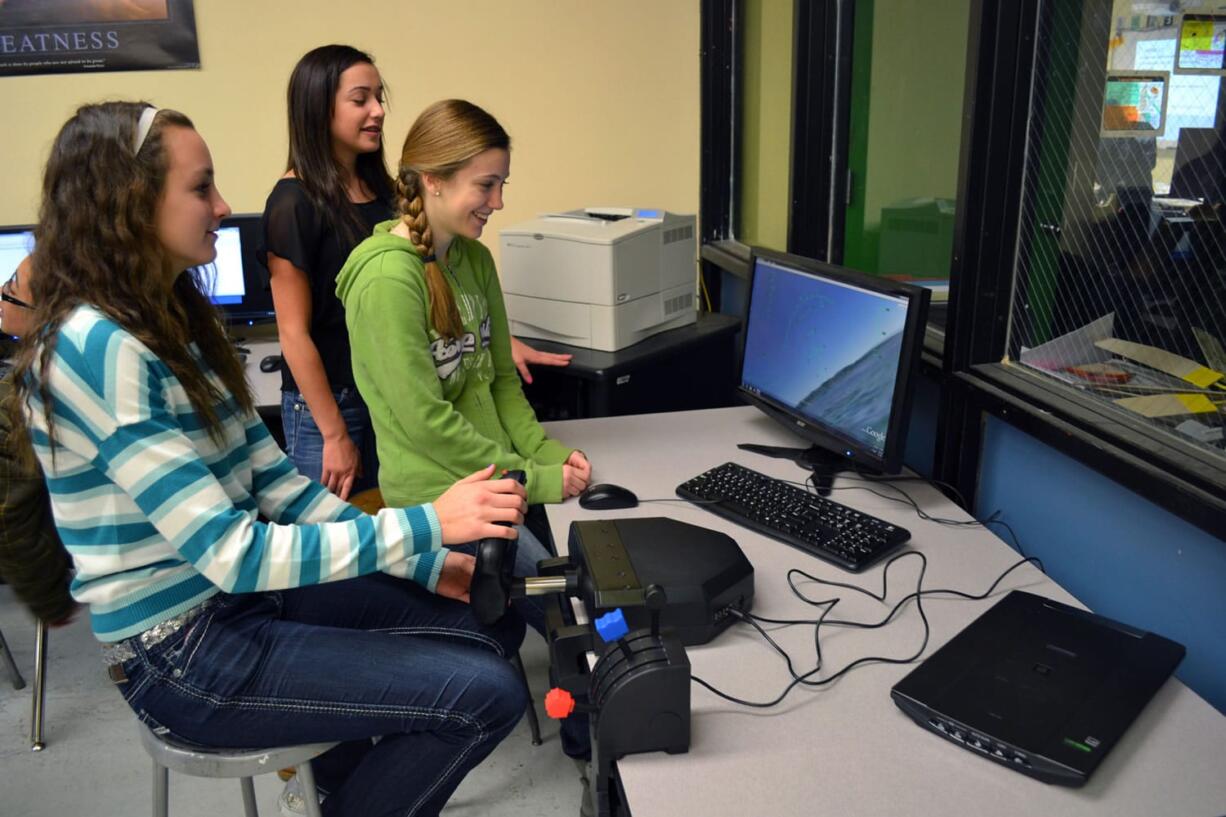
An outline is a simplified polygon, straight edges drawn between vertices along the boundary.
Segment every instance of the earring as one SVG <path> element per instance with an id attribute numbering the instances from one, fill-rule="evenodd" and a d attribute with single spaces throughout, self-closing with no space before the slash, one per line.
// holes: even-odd
<path id="1" fill-rule="evenodd" d="M 441 191 L 440 191 L 436 189 L 436 190 L 433 191 L 433 195 L 437 197 L 437 196 L 441 195 Z"/>

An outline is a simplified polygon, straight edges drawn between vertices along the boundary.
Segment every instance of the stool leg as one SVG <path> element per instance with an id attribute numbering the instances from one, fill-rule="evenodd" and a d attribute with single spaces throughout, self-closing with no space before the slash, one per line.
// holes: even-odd
<path id="1" fill-rule="evenodd" d="M 254 790 L 253 781 L 251 777 L 243 777 L 240 781 L 245 817 L 258 817 L 258 808 L 256 802 Z"/>
<path id="2" fill-rule="evenodd" d="M 168 817 L 168 769 L 159 765 L 155 760 L 152 765 L 154 770 L 153 783 L 153 817 Z"/>
<path id="3" fill-rule="evenodd" d="M 35 752 L 42 751 L 45 746 L 43 738 L 44 705 L 45 697 L 45 677 L 47 658 L 47 629 L 45 623 L 39 618 L 36 627 L 35 662 L 35 671 L 33 697 L 33 705 L 31 728 L 31 750 Z"/>
<path id="4" fill-rule="evenodd" d="M 528 719 L 531 736 L 532 745 L 539 747 L 542 743 L 540 727 L 534 703 L 528 683 L 525 670 L 518 652 L 511 659 L 512 663 L 518 671 L 529 694 L 529 700 L 526 715 Z"/>
<path id="5" fill-rule="evenodd" d="M 297 775 L 301 784 L 305 808 L 307 817 L 321 817 L 321 812 L 317 787 L 310 761 L 309 760 L 297 766 Z"/>
<path id="6" fill-rule="evenodd" d="M 25 684 L 24 678 L 20 674 L 19 670 L 3 636 L 2 632 L 0 632 L 0 659 L 4 663 L 9 674 L 14 689 L 18 690 L 24 688 Z"/>

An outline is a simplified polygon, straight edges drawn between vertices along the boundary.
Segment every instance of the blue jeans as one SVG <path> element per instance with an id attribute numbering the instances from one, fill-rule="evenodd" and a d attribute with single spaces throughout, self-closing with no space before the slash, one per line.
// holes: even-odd
<path id="1" fill-rule="evenodd" d="M 512 730 L 528 704 L 523 684 L 507 658 L 516 652 L 525 630 L 517 616 L 508 616 L 490 628 L 477 624 L 468 605 L 439 597 L 408 581 L 374 573 L 360 578 L 285 591 L 221 596 L 180 631 L 149 649 L 130 639 L 137 655 L 123 664 L 128 680 L 118 686 L 128 704 L 149 727 L 191 744 L 240 748 L 345 741 L 313 763 L 321 789 L 330 793 L 322 806 L 324 815 L 436 815 L 463 778 Z"/>
<path id="2" fill-rule="evenodd" d="M 552 558 L 552 554 L 527 527 L 519 525 L 513 576 L 517 577 L 538 576 L 537 564 L 543 560 Z M 588 759 L 591 755 L 589 718 L 585 713 L 575 713 L 561 721 L 559 730 L 562 748 L 567 756 L 580 759 Z M 512 610 L 530 627 L 546 638 L 545 607 L 546 602 L 540 597 L 528 597 L 512 601 Z M 474 556 L 476 552 L 476 542 L 455 548 Z"/>
<path id="3" fill-rule="evenodd" d="M 298 391 L 283 391 L 281 411 L 287 455 L 301 474 L 317 482 L 321 481 L 322 469 L 323 437 L 306 401 Z M 350 495 L 377 486 L 378 463 L 372 422 L 366 405 L 355 387 L 345 387 L 332 392 L 350 438 L 358 450 L 364 474 L 354 480 Z"/>

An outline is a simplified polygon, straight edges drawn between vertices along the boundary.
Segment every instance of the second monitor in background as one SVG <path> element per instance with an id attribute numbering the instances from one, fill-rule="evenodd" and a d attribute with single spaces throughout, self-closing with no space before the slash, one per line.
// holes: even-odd
<path id="1" fill-rule="evenodd" d="M 261 243 L 259 215 L 230 216 L 221 223 L 216 244 L 217 255 L 214 263 L 199 269 L 212 301 L 223 313 L 229 325 L 249 325 L 273 321 L 275 315 L 266 273 L 255 252 Z"/>
<path id="2" fill-rule="evenodd" d="M 855 272 L 796 256 L 756 248 L 751 258 L 752 282 L 746 320 L 740 392 L 755 406 L 813 444 L 806 449 L 759 446 L 740 446 L 758 453 L 791 459 L 813 471 L 815 486 L 827 494 L 832 475 L 847 468 L 892 475 L 900 470 L 929 297 L 925 288 Z"/>
<path id="3" fill-rule="evenodd" d="M 259 215 L 239 215 L 225 219 L 217 232 L 216 257 L 213 263 L 200 267 L 196 274 L 200 276 L 213 304 L 220 309 L 229 324 L 251 324 L 274 320 L 274 310 L 266 274 L 256 257 L 256 249 L 260 244 Z M 8 280 L 22 260 L 33 252 L 35 244 L 33 225 L 0 227 L 0 283 Z"/>

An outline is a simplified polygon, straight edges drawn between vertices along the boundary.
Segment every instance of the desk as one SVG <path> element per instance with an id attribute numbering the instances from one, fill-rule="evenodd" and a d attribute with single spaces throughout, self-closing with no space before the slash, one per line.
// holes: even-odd
<path id="1" fill-rule="evenodd" d="M 699 316 L 696 323 L 661 333 L 622 350 L 611 352 L 575 347 L 539 339 L 525 339 L 528 344 L 542 351 L 573 354 L 570 365 L 563 368 L 532 366 L 533 384 L 524 384 L 524 392 L 541 421 L 673 411 L 734 405 L 738 402 L 735 395 L 736 337 L 741 321 L 732 315 L 706 313 Z"/>
<path id="2" fill-rule="evenodd" d="M 732 705 L 693 684 L 692 747 L 687 755 L 646 754 L 626 757 L 618 765 L 633 817 L 796 815 L 1077 815 L 1220 815 L 1226 812 L 1226 719 L 1176 679 L 1166 683 L 1083 789 L 1043 785 L 920 729 L 893 704 L 888 690 L 913 667 L 878 664 L 860 667 L 826 689 L 797 688 L 780 706 L 762 712 Z M 549 434 L 588 453 L 597 481 L 623 484 L 643 498 L 673 498 L 676 484 L 729 459 L 779 478 L 796 479 L 800 473 L 793 464 L 736 450 L 736 442 L 797 445 L 787 431 L 749 406 L 658 415 L 548 423 Z M 755 567 L 755 613 L 771 617 L 814 618 L 814 611 L 794 598 L 784 579 L 788 568 L 880 590 L 882 565 L 855 576 L 685 503 L 651 503 L 631 510 L 590 512 L 571 501 L 549 509 L 555 540 L 564 548 L 571 520 L 662 515 L 727 533 L 737 540 Z M 950 528 L 919 520 L 911 509 L 847 487 L 862 484 L 841 476 L 832 497 L 912 530 L 911 546 L 929 557 L 925 587 L 981 592 L 1019 556 L 983 528 Z M 737 625 L 706 646 L 688 649 L 694 674 L 736 696 L 764 701 L 777 696 L 789 679 L 782 662 L 750 627 Z M 890 625 L 875 632 L 823 627 L 822 644 L 827 668 L 836 669 L 863 655 L 909 656 L 922 640 L 922 624 L 912 603 Z M 924 605 L 932 627 L 927 656 L 1012 589 L 1024 589 L 1081 607 L 1067 592 L 1028 565 L 1009 575 L 994 596 L 984 601 L 926 599 Z M 919 567 L 917 559 L 905 559 L 892 568 L 887 606 L 845 591 L 813 587 L 814 598 L 843 597 L 835 613 L 850 620 L 879 621 L 898 598 L 914 589 Z M 929 513 L 948 518 L 967 518 L 961 510 L 924 482 L 901 483 Z M 812 627 L 793 627 L 771 632 L 797 658 L 800 671 L 813 666 Z"/>
<path id="3" fill-rule="evenodd" d="M 256 409 L 279 446 L 284 450 L 285 444 L 281 415 L 281 386 L 282 378 L 280 369 L 267 373 L 260 370 L 260 362 L 267 356 L 280 355 L 280 347 L 274 331 L 270 336 L 267 329 L 241 341 L 240 346 L 247 351 L 244 363 L 247 378 L 251 386 Z"/>

